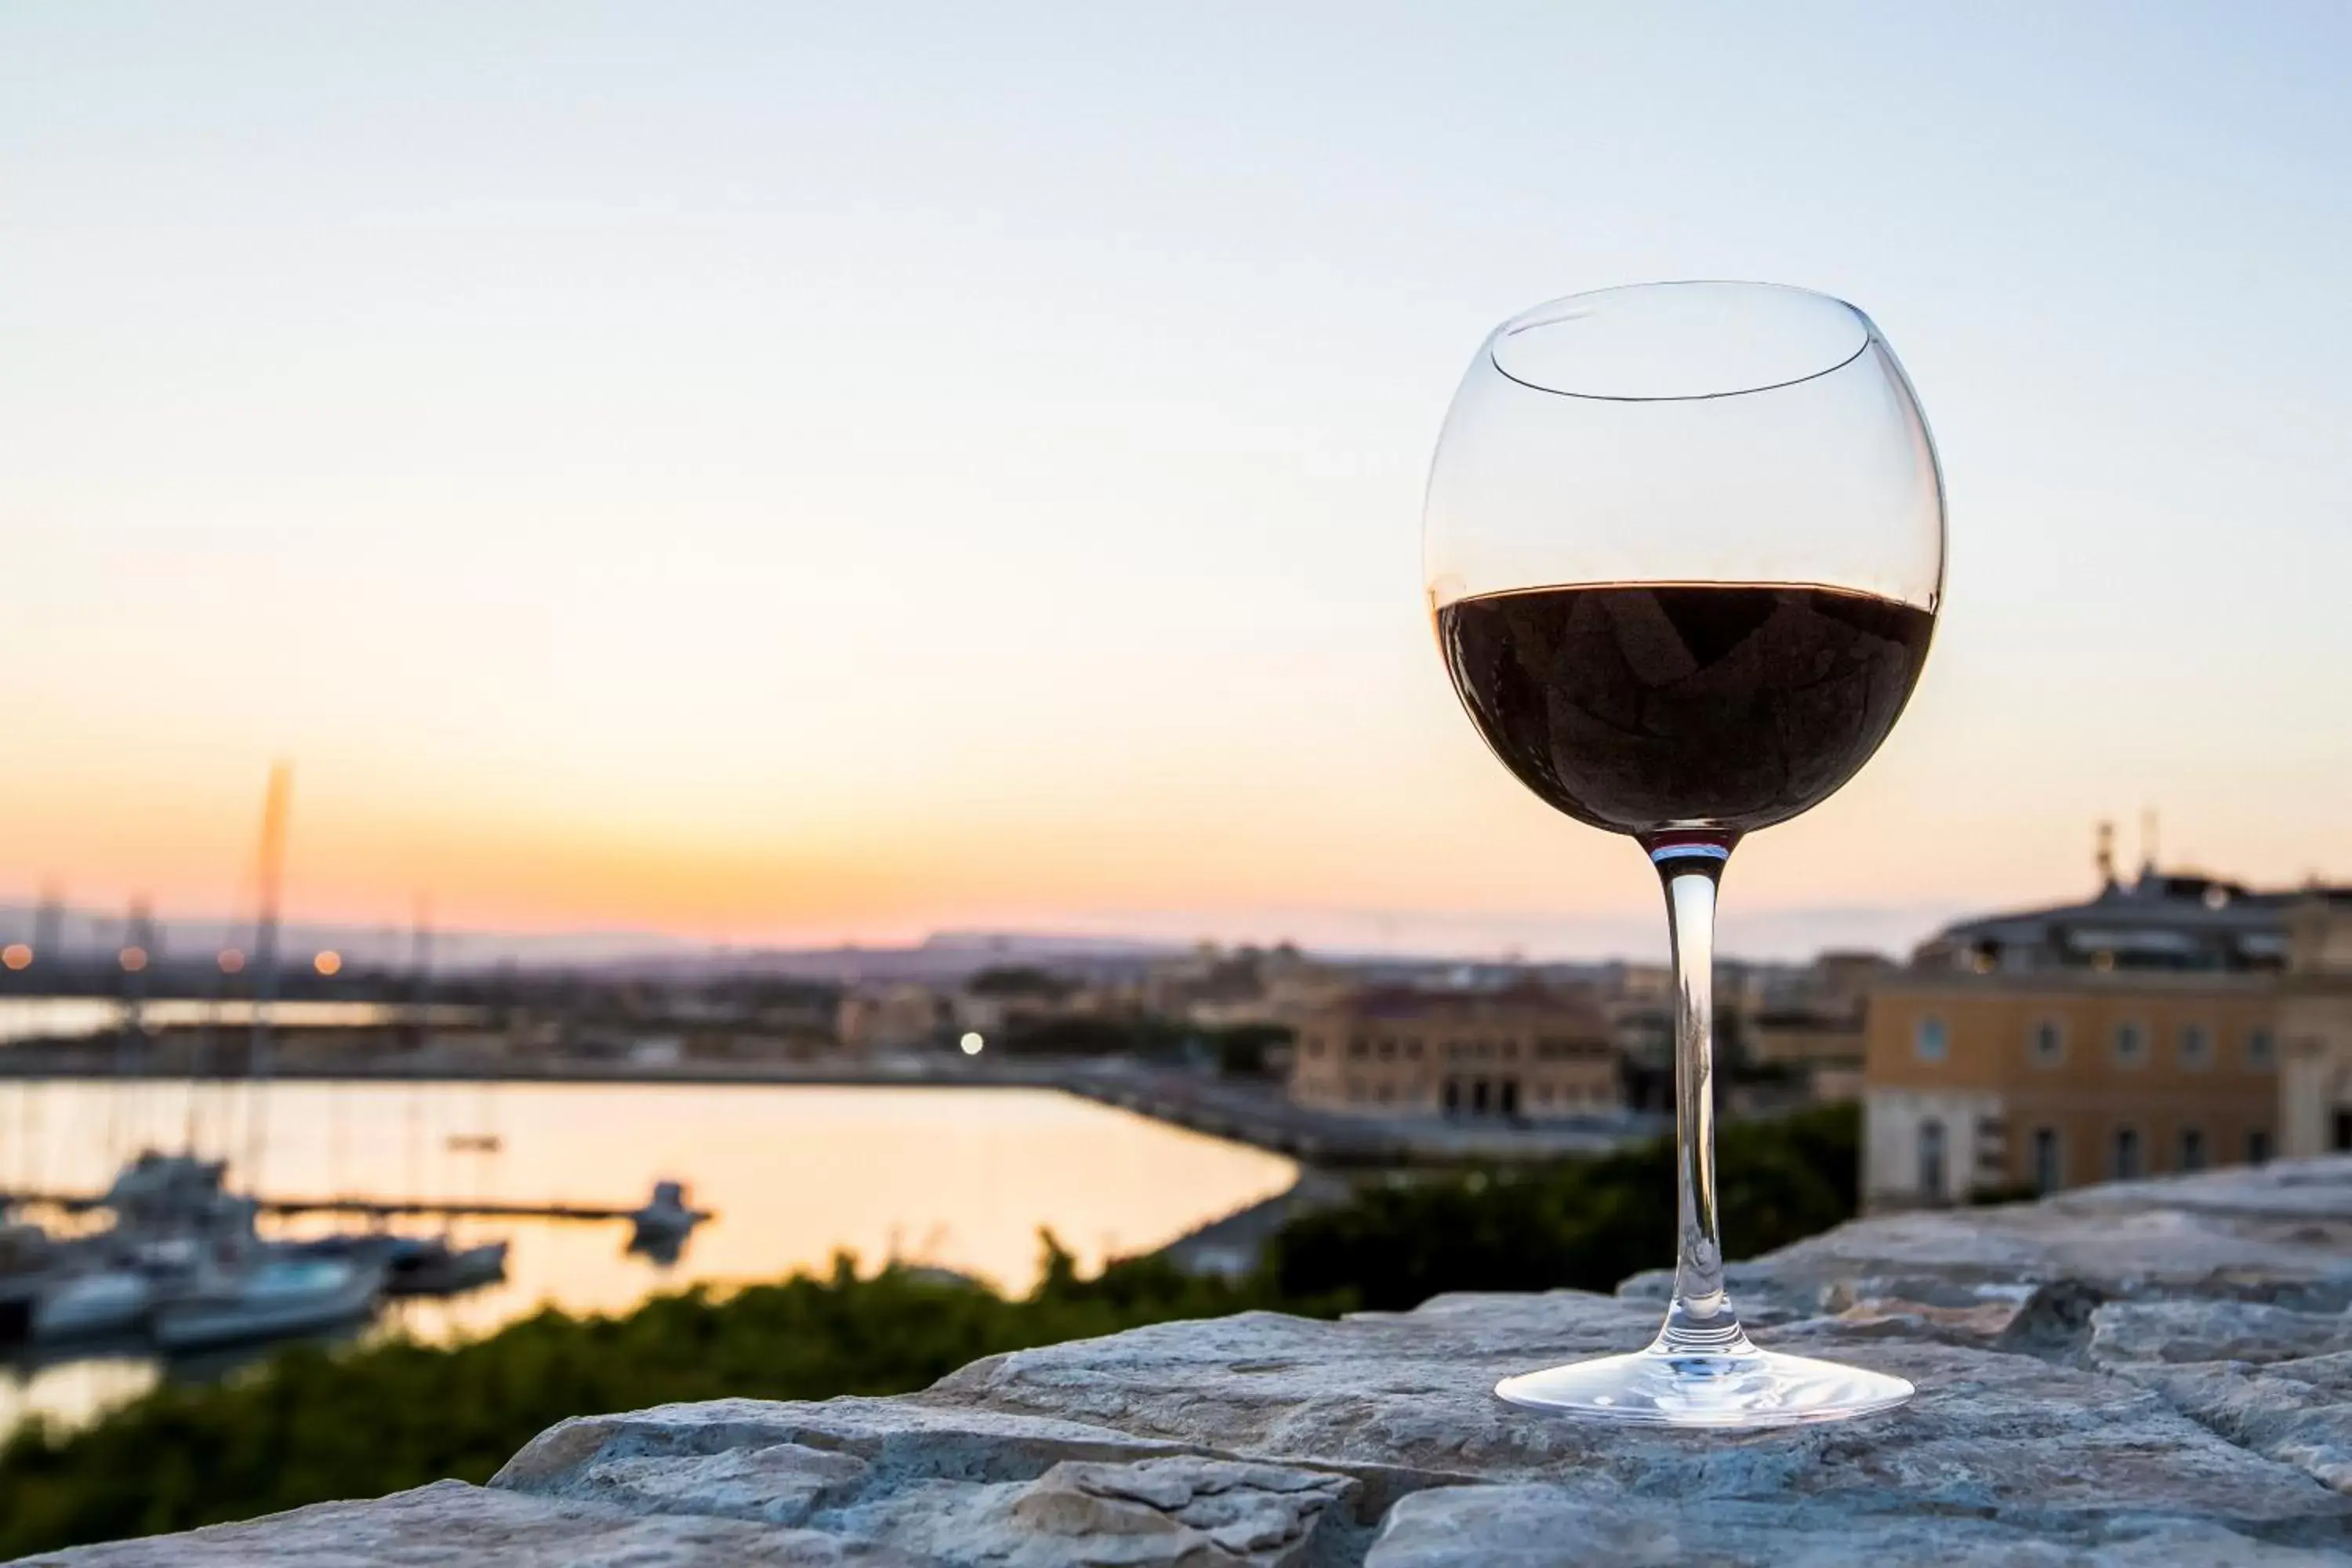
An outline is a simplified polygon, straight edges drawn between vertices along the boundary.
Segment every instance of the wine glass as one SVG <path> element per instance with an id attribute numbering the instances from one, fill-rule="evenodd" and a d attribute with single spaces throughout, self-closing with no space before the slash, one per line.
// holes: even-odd
<path id="1" fill-rule="evenodd" d="M 1442 649 L 1462 703 L 1492 750 L 1526 786 L 1571 818 L 1636 839 L 1664 882 L 1676 985 L 1678 1265 L 1664 1326 L 1647 1349 L 1520 1374 L 1496 1385 L 1504 1401 L 1547 1412 L 1629 1422 L 1734 1428 L 1837 1419 L 1896 1406 L 1914 1392 L 1902 1378 L 1755 1347 L 1726 1297 L 1715 1190 L 1711 1037 L 1713 932 L 1717 881 L 1739 838 L 1817 805 L 1864 765 L 1904 709 L 1927 654 L 1941 593 L 1945 518 L 1937 459 L 1913 390 L 1881 332 L 1859 309 L 1811 290 L 1748 282 L 1677 282 L 1602 289 L 1549 302 L 1506 321 L 1481 346 L 1450 408 L 1433 460 L 1425 509 L 1424 574 Z"/>

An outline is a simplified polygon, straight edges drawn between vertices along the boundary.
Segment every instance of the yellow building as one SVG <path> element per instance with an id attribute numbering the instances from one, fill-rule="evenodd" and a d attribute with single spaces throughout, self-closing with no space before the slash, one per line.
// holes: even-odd
<path id="1" fill-rule="evenodd" d="M 908 983 L 846 992 L 839 1000 L 835 1022 L 837 1038 L 845 1049 L 866 1053 L 908 1049 L 939 1043 L 953 1019 L 949 999 L 928 987 Z"/>
<path id="2" fill-rule="evenodd" d="M 1544 1119 L 1615 1111 L 1622 1102 L 1619 1073 L 1605 1016 L 1582 994 L 1527 987 L 1495 993 L 1368 989 L 1299 1015 L 1290 1084 L 1291 1098 L 1303 1105 L 1365 1114 L 1442 1113 L 1459 1116 Z"/>
<path id="3" fill-rule="evenodd" d="M 2352 896 L 2316 894 L 2296 910 L 2288 921 L 2289 966 L 2279 990 L 2279 1033 L 2286 1055 L 2281 1070 L 2279 1121 L 2282 1152 L 2295 1157 L 2352 1151 Z"/>
<path id="4" fill-rule="evenodd" d="M 1971 1191 L 2008 1188 L 2042 1190 L 2268 1159 L 2274 1150 L 2278 1118 L 2278 976 L 2261 972 L 2086 969 L 2016 973 L 1915 969 L 1883 977 L 1872 989 L 1866 1010 L 1864 1200 L 1874 1207 L 1933 1205 L 1962 1200 Z"/>

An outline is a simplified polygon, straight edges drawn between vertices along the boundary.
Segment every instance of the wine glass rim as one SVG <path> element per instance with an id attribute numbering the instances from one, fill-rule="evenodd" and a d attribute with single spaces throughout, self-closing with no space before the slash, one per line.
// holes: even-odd
<path id="1" fill-rule="evenodd" d="M 1681 403 L 1727 399 L 1781 390 L 1831 376 L 1863 357 L 1881 337 L 1873 321 L 1856 306 L 1837 296 L 1797 286 L 1749 279 L 1687 279 L 1609 286 L 1555 298 L 1517 312 L 1489 333 L 1485 355 L 1496 372 L 1513 384 L 1538 393 L 1589 401 L 1617 403 Z M 1769 379 L 1736 378 L 1743 384 L 1688 392 L 1603 392 L 1549 384 L 1514 371 L 1504 363 L 1503 345 L 1517 335 L 1582 319 L 1595 303 L 1633 296 L 1660 296 L 1680 290 L 1706 290 L 1780 298 L 1828 307 L 1843 315 L 1860 335 L 1824 363 L 1796 374 L 1772 374 Z"/>

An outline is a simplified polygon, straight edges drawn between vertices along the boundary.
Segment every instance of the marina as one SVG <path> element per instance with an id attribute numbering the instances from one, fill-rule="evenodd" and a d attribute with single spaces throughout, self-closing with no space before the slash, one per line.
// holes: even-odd
<path id="1" fill-rule="evenodd" d="M 0 1082 L 0 1187 L 78 1200 L 16 1204 L 7 1218 L 77 1247 L 107 1231 L 108 1210 L 89 1205 L 142 1147 L 177 1147 L 194 1108 L 205 1155 L 234 1150 L 222 1190 L 251 1193 L 249 1256 L 281 1266 L 257 1279 L 225 1321 L 221 1297 L 174 1312 L 163 1333 L 139 1329 L 136 1288 L 117 1278 L 79 1288 L 90 1329 L 0 1351 L 0 1431 L 29 1415 L 78 1423 L 165 1378 L 217 1376 L 281 1340 L 217 1340 L 218 1325 L 305 1302 L 316 1314 L 290 1338 L 409 1335 L 432 1342 L 476 1337 L 549 1305 L 573 1313 L 625 1311 L 652 1293 L 701 1285 L 718 1289 L 829 1269 L 841 1253 L 868 1270 L 892 1258 L 973 1277 L 1016 1294 L 1034 1284 L 1047 1231 L 1085 1268 L 1167 1245 L 1200 1226 L 1289 1191 L 1299 1173 L 1288 1159 L 1045 1089 L 767 1085 L 301 1081 L 244 1085 L 22 1079 Z M 257 1182 L 246 1180 L 248 1121 L 266 1126 Z M 665 1205 L 653 1192 L 663 1179 L 685 1185 Z M 109 1160 L 109 1134 L 132 1155 Z M 678 1209 L 708 1216 L 679 1226 Z"/>

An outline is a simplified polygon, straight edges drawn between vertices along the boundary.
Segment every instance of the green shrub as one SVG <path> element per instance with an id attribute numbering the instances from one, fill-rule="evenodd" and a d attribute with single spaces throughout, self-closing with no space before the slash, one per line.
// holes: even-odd
<path id="1" fill-rule="evenodd" d="M 54 1432 L 35 1421 L 0 1446 L 0 1559 L 100 1539 L 191 1528 L 333 1498 L 374 1495 L 446 1477 L 483 1481 L 537 1432 L 569 1415 L 731 1395 L 799 1400 L 917 1389 L 982 1355 L 1182 1317 L 1214 1316 L 1273 1302 L 1258 1287 L 1193 1279 L 1156 1259 L 1124 1262 L 1086 1281 L 1051 1242 L 1045 1280 L 1028 1299 L 1008 1301 L 985 1289 L 890 1269 L 861 1279 L 844 1258 L 829 1279 L 797 1278 L 716 1298 L 701 1289 L 655 1298 L 625 1317 L 577 1319 L 550 1310 L 476 1342 L 444 1349 L 397 1341 L 337 1355 L 303 1348 L 280 1354 L 253 1374 L 219 1386 L 162 1386 L 79 1432 Z"/>
<path id="2" fill-rule="evenodd" d="M 1536 1290 L 1563 1287 L 1605 1291 L 1635 1271 L 1672 1265 L 1675 1227 L 1675 1154 L 1670 1140 L 1538 1168 L 1485 1171 L 1368 1190 L 1348 1205 L 1294 1220 L 1276 1238 L 1269 1264 L 1279 1294 L 1308 1298 L 1346 1289 L 1372 1309 L 1402 1310 L 1445 1290 Z M 1719 1215 L 1727 1252 L 1737 1258 L 1768 1251 L 1827 1228 L 1856 1212 L 1860 1112 L 1851 1105 L 1812 1109 L 1780 1119 L 1726 1126 L 1721 1130 L 1717 1161 Z"/>

